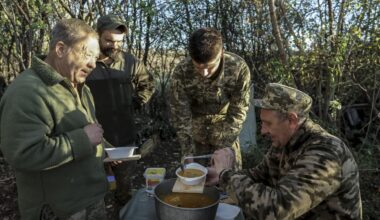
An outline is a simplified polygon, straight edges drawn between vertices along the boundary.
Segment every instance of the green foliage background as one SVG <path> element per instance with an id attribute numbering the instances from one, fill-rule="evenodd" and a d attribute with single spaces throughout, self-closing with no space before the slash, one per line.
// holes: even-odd
<path id="1" fill-rule="evenodd" d="M 31 56 L 46 53 L 50 30 L 58 19 L 76 17 L 94 25 L 99 16 L 111 12 L 119 15 L 127 21 L 129 28 L 129 33 L 125 41 L 125 49 L 130 51 L 143 60 L 150 72 L 154 73 L 159 91 L 151 105 L 157 122 L 164 125 L 153 126 L 159 130 L 170 130 L 167 125 L 168 109 L 166 103 L 167 86 L 176 63 L 186 55 L 187 37 L 197 28 L 207 26 L 215 27 L 220 30 L 224 38 L 225 49 L 243 57 L 249 64 L 256 93 L 259 98 L 267 82 L 279 82 L 296 87 L 310 94 L 314 101 L 312 116 L 335 134 L 346 140 L 354 151 L 362 169 L 379 169 L 380 141 L 380 0 L 341 0 L 337 1 L 305 0 L 236 0 L 230 1 L 214 0 L 193 1 L 189 0 L 49 0 L 1 0 L 0 8 L 0 96 L 8 84 L 21 72 L 30 66 Z M 357 112 L 357 124 L 350 125 L 347 112 Z M 261 155 L 266 151 L 256 146 L 250 151 L 253 156 Z M 258 145 L 265 145 L 260 140 Z M 245 159 L 250 162 L 249 156 Z"/>

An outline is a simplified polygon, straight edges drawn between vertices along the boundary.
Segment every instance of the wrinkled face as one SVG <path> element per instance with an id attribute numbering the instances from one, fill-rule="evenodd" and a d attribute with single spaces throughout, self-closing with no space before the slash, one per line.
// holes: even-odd
<path id="1" fill-rule="evenodd" d="M 261 109 L 260 115 L 261 121 L 261 134 L 270 138 L 272 142 L 272 146 L 275 147 L 284 147 L 288 142 L 294 133 L 294 126 L 292 123 L 288 118 L 284 118 L 280 117 L 276 111 L 265 109 Z"/>
<path id="2" fill-rule="evenodd" d="M 113 59 L 118 56 L 119 53 L 121 52 L 122 48 L 123 41 L 125 34 L 118 30 L 106 30 L 102 32 L 99 40 L 101 53 L 104 55 Z"/>
<path id="3" fill-rule="evenodd" d="M 192 60 L 193 65 L 196 71 L 203 77 L 208 78 L 212 76 L 217 70 L 221 63 L 222 58 L 223 54 L 223 50 L 221 50 L 217 57 L 209 62 L 205 63 L 198 63 L 194 60 Z"/>
<path id="4" fill-rule="evenodd" d="M 74 85 L 81 83 L 84 83 L 87 77 L 96 66 L 96 60 L 98 59 L 100 51 L 99 47 L 98 38 L 90 36 L 82 41 L 70 47 L 67 47 L 62 55 L 62 59 L 60 71 L 62 75 L 69 79 Z"/>

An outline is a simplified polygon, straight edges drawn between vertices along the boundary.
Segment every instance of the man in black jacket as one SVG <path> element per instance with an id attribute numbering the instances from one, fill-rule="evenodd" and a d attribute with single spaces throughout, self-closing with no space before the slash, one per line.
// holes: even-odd
<path id="1" fill-rule="evenodd" d="M 154 83 L 153 78 L 146 70 L 144 64 L 131 54 L 127 53 L 122 50 L 123 41 L 127 33 L 127 27 L 122 19 L 115 15 L 110 14 L 99 18 L 97 24 L 97 30 L 99 34 L 99 41 L 101 53 L 99 58 L 96 63 L 96 67 L 88 78 L 86 83 L 90 88 L 93 94 L 96 108 L 96 115 L 99 122 L 103 125 L 105 139 L 114 146 L 123 146 L 135 144 L 136 136 L 136 130 L 134 118 L 134 109 L 140 107 L 148 102 L 154 91 Z M 132 162 L 126 162 L 113 167 L 118 187 L 116 194 L 117 199 L 123 204 L 128 200 L 128 190 L 130 182 L 128 176 L 128 170 L 131 170 Z"/>

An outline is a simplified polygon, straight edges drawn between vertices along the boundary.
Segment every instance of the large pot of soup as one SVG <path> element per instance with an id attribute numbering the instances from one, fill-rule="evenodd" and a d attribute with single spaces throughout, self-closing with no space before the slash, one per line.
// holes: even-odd
<path id="1" fill-rule="evenodd" d="M 215 217 L 219 201 L 219 191 L 214 187 L 205 187 L 203 194 L 195 193 L 173 193 L 172 189 L 175 183 L 176 179 L 169 179 L 160 183 L 154 190 L 155 194 L 155 204 L 157 216 L 160 220 L 211 220 L 215 219 Z"/>

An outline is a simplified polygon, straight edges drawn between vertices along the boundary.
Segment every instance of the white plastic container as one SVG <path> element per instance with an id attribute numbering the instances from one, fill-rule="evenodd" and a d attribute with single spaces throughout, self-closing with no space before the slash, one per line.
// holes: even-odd
<path id="1" fill-rule="evenodd" d="M 144 175 L 146 182 L 146 191 L 152 193 L 155 187 L 164 180 L 166 172 L 166 170 L 167 169 L 158 167 L 154 168 L 148 168 L 145 170 Z"/>

